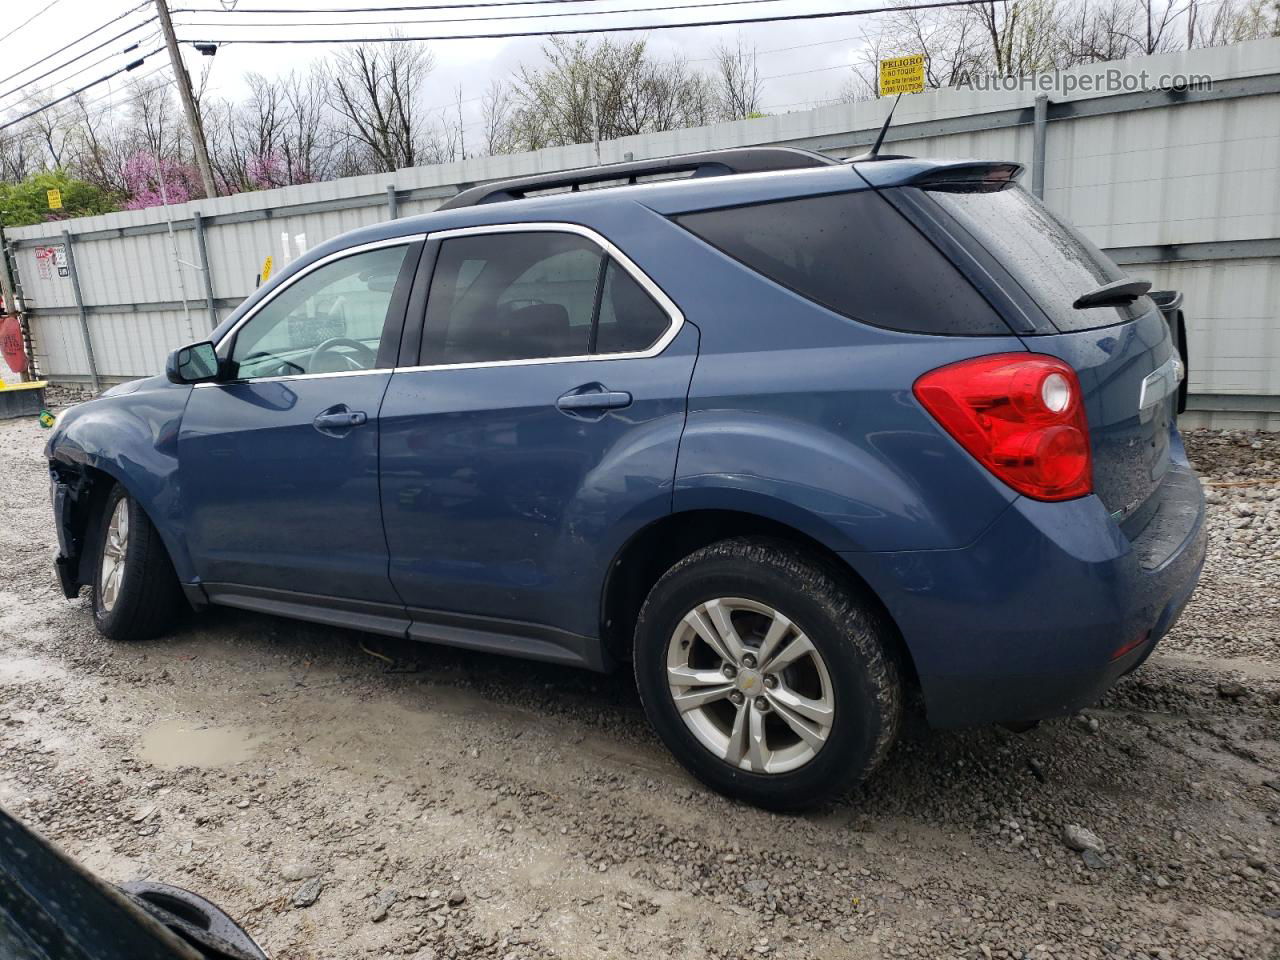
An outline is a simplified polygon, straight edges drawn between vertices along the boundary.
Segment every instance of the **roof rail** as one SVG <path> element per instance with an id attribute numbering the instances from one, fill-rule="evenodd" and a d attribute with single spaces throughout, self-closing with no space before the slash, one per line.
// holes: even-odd
<path id="1" fill-rule="evenodd" d="M 693 177 L 716 176 L 789 170 L 834 165 L 839 162 L 821 154 L 797 148 L 777 146 L 726 149 L 605 165 L 496 181 L 465 189 L 446 201 L 439 209 L 444 210 L 524 198 L 531 192 L 566 187 L 576 193 L 582 185 L 624 179 L 630 184 L 636 183 L 638 178 L 668 173 L 691 172 Z"/>

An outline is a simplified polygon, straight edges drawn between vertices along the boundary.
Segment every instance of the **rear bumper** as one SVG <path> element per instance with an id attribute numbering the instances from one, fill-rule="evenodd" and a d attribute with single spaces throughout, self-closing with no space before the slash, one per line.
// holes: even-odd
<path id="1" fill-rule="evenodd" d="M 1206 550 L 1203 495 L 1191 468 L 1178 464 L 1153 496 L 1162 498 L 1143 530 L 1129 539 L 1095 496 L 1062 503 L 1044 503 L 1020 497 L 975 543 L 964 549 L 845 555 L 881 598 L 902 632 L 918 673 L 931 724 L 943 727 L 1026 722 L 1067 714 L 1096 701 L 1115 680 L 1139 665 L 1174 624 L 1198 582 Z"/>

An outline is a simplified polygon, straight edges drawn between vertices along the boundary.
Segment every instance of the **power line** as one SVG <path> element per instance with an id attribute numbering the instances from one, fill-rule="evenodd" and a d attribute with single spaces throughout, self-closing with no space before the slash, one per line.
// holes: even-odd
<path id="1" fill-rule="evenodd" d="M 16 26 L 0 37 L 0 42 L 4 41 L 58 4 L 62 0 L 52 0 L 26 20 Z"/>
<path id="2" fill-rule="evenodd" d="M 64 63 L 58 65 L 33 78 L 24 81 L 12 90 L 0 94 L 0 98 L 6 97 L 15 91 L 38 82 L 48 76 L 82 59 L 144 27 L 155 21 L 157 17 L 153 16 L 82 52 Z M 100 27 L 47 57 L 42 58 L 42 62 L 47 60 L 102 29 Z M 34 68 L 35 63 L 18 71 L 10 76 L 0 79 L 0 83 L 6 82 Z"/>
<path id="3" fill-rule="evenodd" d="M 98 96 L 84 101 L 82 105 L 84 109 L 109 101 L 100 112 L 108 111 L 137 101 L 147 94 L 146 90 L 130 91 L 124 91 L 126 95 L 117 100 L 111 100 L 122 92 L 119 88 Z M 131 80 L 136 83 L 140 83 L 168 68 L 169 63 L 162 63 L 158 67 L 141 74 Z M 163 81 L 156 89 L 173 85 L 175 81 L 171 78 Z"/>
<path id="4" fill-rule="evenodd" d="M 75 89 L 64 95 L 22 115 L 12 120 L 0 125 L 0 131 L 10 128 L 67 100 L 72 98 L 93 87 L 110 80 L 119 75 L 130 71 L 141 65 L 147 57 L 154 55 L 164 48 L 158 48 L 153 50 L 127 65 Z"/>
<path id="5" fill-rule="evenodd" d="M 634 32 L 719 26 L 730 26 L 760 23 L 824 19 L 861 16 L 912 10 L 988 5 L 992 0 L 941 0 L 937 2 L 906 4 L 853 11 L 845 10 L 798 14 L 774 15 L 728 20 L 723 19 L 677 23 L 637 24 L 610 27 L 594 27 L 548 30 L 513 31 L 498 33 L 421 36 L 385 36 L 326 38 L 202 38 L 194 42 L 218 44 L 242 43 L 246 44 L 275 45 L 358 43 L 439 42 L 453 40 L 505 39 L 527 37 Z"/>
<path id="6" fill-rule="evenodd" d="M 766 50 L 752 50 L 750 55 L 754 57 L 768 55 L 819 46 L 850 42 L 861 40 L 861 37 L 843 37 L 826 40 L 794 45 L 780 48 L 774 48 Z M 693 58 L 686 62 L 690 63 L 711 62 L 718 60 L 717 56 Z"/>
<path id="7" fill-rule="evenodd" d="M 536 6 L 561 3 L 584 4 L 606 2 L 610 0 L 488 0 L 484 2 L 475 2 L 468 0 L 468 2 L 454 2 L 438 4 L 385 6 L 380 7 L 290 8 L 262 8 L 238 10 L 218 10 L 195 8 L 174 8 L 171 14 L 190 13 L 217 14 L 223 13 L 250 14 L 329 14 L 352 13 L 394 13 L 471 8 L 518 6 Z"/>
<path id="8" fill-rule="evenodd" d="M 137 5 L 127 10 L 108 21 L 91 30 L 60 48 L 42 57 L 35 63 L 29 65 L 8 76 L 0 78 L 1 84 L 34 68 L 41 63 L 56 56 L 101 31 L 117 23 L 125 17 L 135 12 L 146 5 L 145 0 Z"/>
<path id="9" fill-rule="evenodd" d="M 829 66 L 760 77 L 761 81 L 785 78 L 822 72 L 839 69 L 851 69 L 854 64 L 842 63 Z"/>
<path id="10" fill-rule="evenodd" d="M 145 96 L 148 91 L 126 91 L 126 95 L 118 100 L 111 100 L 122 91 L 116 89 L 94 98 L 85 101 L 84 107 L 90 107 L 108 100 L 112 101 L 105 105 L 104 110 L 111 110 L 129 103 L 135 102 Z M 140 83 L 151 77 L 166 70 L 170 65 L 166 62 L 132 79 L 131 82 Z M 173 85 L 175 81 L 170 77 L 157 87 Z"/>
<path id="11" fill-rule="evenodd" d="M 233 28 L 284 27 L 312 26 L 337 27 L 379 25 L 398 26 L 408 23 L 435 24 L 446 23 L 464 23 L 501 20 L 517 20 L 574 17 L 590 18 L 622 14 L 697 9 L 704 7 L 721 7 L 783 2 L 783 0 L 713 0 L 705 3 L 616 9 L 526 14 L 516 13 L 486 16 L 388 21 L 345 21 L 321 24 L 301 24 L 295 21 L 277 21 L 249 24 L 221 24 L 209 22 L 182 22 L 181 27 L 229 26 Z"/>
<path id="12" fill-rule="evenodd" d="M 72 73 L 58 79 L 57 83 L 64 84 L 114 58 L 131 52 L 149 43 L 157 37 L 157 32 L 153 31 L 142 39 L 118 51 L 114 51 L 80 68 Z M 21 93 L 30 84 L 23 84 L 13 89 L 10 93 Z M 0 112 L 12 108 L 14 103 L 7 107 L 0 107 Z M 1 99 L 9 94 L 2 94 Z"/>

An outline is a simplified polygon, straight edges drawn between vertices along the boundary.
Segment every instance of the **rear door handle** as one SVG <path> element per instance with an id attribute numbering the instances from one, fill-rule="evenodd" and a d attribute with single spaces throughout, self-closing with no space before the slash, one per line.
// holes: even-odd
<path id="1" fill-rule="evenodd" d="M 629 392 L 621 391 L 611 391 L 598 384 L 578 388 L 563 395 L 557 401 L 557 408 L 570 413 L 598 411 L 624 408 L 630 405 L 633 399 Z"/>
<path id="2" fill-rule="evenodd" d="M 367 413 L 360 411 L 352 411 L 344 405 L 338 405 L 322 412 L 314 418 L 313 425 L 319 431 L 328 435 L 338 435 L 351 428 L 363 425 L 367 422 Z"/>

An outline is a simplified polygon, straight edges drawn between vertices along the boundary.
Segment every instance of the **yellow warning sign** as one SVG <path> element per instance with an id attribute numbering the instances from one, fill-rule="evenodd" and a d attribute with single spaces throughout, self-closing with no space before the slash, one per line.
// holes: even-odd
<path id="1" fill-rule="evenodd" d="M 267 282 L 271 274 L 273 265 L 273 259 L 271 256 L 267 256 L 264 261 L 261 273 L 260 280 L 263 283 Z"/>
<path id="2" fill-rule="evenodd" d="M 47 196 L 48 208 L 52 210 L 63 209 L 63 204 L 60 189 L 53 188 L 47 190 Z"/>
<path id="3" fill-rule="evenodd" d="M 925 79 L 924 75 L 925 59 L 923 53 L 906 56 L 886 59 L 879 61 L 879 91 L 881 96 L 888 96 L 906 93 L 919 93 L 925 89 Z"/>

